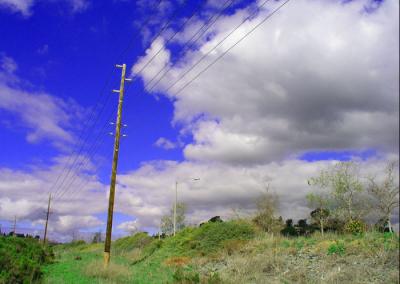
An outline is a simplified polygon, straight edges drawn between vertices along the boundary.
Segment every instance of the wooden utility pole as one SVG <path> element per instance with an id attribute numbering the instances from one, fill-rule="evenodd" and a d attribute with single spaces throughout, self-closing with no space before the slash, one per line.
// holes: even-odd
<path id="1" fill-rule="evenodd" d="M 43 242 L 44 246 L 46 243 L 47 235 L 48 223 L 50 211 L 51 196 L 51 192 L 49 195 L 47 211 L 46 215 L 46 219 L 44 235 Z"/>
<path id="2" fill-rule="evenodd" d="M 130 81 L 131 79 L 125 79 L 126 68 L 126 64 L 121 65 L 116 65 L 117 68 L 122 68 L 121 81 L 119 90 L 112 90 L 119 93 L 119 100 L 117 118 L 115 135 L 114 150 L 112 166 L 111 182 L 110 184 L 109 201 L 108 214 L 105 244 L 104 255 L 104 266 L 107 267 L 110 261 L 110 253 L 111 243 L 112 229 L 113 213 L 115 192 L 116 180 L 117 168 L 118 164 L 119 148 L 120 141 L 121 123 L 122 109 L 124 93 L 124 87 L 125 81 Z"/>

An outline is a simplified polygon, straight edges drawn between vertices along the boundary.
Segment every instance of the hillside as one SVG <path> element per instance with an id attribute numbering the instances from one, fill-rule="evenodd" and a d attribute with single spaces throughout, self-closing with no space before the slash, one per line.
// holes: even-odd
<path id="1" fill-rule="evenodd" d="M 294 237 L 274 236 L 260 231 L 250 223 L 243 221 L 230 221 L 221 223 L 208 223 L 198 228 L 187 228 L 179 232 L 176 236 L 159 240 L 142 233 L 115 241 L 112 246 L 112 263 L 107 271 L 102 266 L 103 244 L 87 244 L 80 242 L 56 246 L 56 263 L 45 266 L 45 283 L 399 283 L 399 238 L 395 234 L 372 232 L 356 235 L 321 234 L 315 233 L 309 237 Z"/>

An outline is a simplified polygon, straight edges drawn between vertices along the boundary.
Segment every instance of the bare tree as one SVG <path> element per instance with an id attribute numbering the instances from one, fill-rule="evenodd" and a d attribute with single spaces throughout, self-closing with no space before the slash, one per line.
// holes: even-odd
<path id="1" fill-rule="evenodd" d="M 310 185 L 318 186 L 322 189 L 329 189 L 328 193 L 332 201 L 330 205 L 333 213 L 342 219 L 346 222 L 361 218 L 366 214 L 367 210 L 363 203 L 363 197 L 362 195 L 364 188 L 359 178 L 359 168 L 357 164 L 353 162 L 340 162 L 327 170 L 321 171 L 320 175 L 309 180 Z"/>
<path id="2" fill-rule="evenodd" d="M 169 235 L 173 234 L 173 216 L 174 208 L 172 207 L 169 214 L 165 215 L 161 218 L 161 230 L 163 234 Z M 176 217 L 176 224 L 177 232 L 185 227 L 186 209 L 186 204 L 177 202 Z"/>
<path id="3" fill-rule="evenodd" d="M 369 177 L 368 192 L 372 198 L 372 203 L 374 211 L 378 214 L 380 218 L 381 218 L 387 222 L 390 232 L 392 232 L 391 219 L 391 215 L 395 208 L 399 206 L 399 185 L 396 181 L 395 173 L 397 173 L 398 167 L 398 162 L 389 162 L 385 170 L 385 174 L 384 179 L 379 183 L 375 177 Z"/>
<path id="4" fill-rule="evenodd" d="M 264 193 L 257 199 L 256 203 L 257 207 L 257 211 L 256 215 L 253 220 L 255 223 L 265 231 L 269 233 L 275 233 L 280 231 L 283 227 L 283 223 L 282 218 L 276 218 L 275 214 L 278 208 L 279 203 L 279 199 L 277 195 L 273 193 L 271 193 L 269 189 L 270 189 L 269 185 L 268 185 L 265 193 Z"/>

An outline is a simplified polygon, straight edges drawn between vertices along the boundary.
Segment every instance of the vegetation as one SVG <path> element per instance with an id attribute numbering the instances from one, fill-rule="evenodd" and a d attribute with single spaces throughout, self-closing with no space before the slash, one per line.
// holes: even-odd
<path id="1" fill-rule="evenodd" d="M 107 269 L 103 269 L 102 256 L 103 246 L 99 244 L 87 244 L 76 246 L 55 246 L 58 262 L 46 267 L 46 283 L 267 283 L 398 283 L 399 247 L 399 238 L 395 234 L 370 231 L 359 234 L 348 234 L 326 233 L 322 236 L 318 231 L 310 236 L 288 237 L 263 232 L 257 225 L 248 221 L 238 220 L 219 223 L 208 223 L 196 228 L 188 227 L 178 232 L 176 236 L 163 239 L 153 238 L 144 233 L 138 233 L 133 236 L 121 239 L 113 243 L 112 265 Z"/>
<path id="2" fill-rule="evenodd" d="M 42 268 L 43 265 L 52 261 L 53 255 L 52 250 L 40 244 L 38 240 L 33 238 L 24 238 L 8 236 L 9 237 L 0 236 L 0 283 L 32 283 L 40 280 L 43 273 Z"/>
<path id="3" fill-rule="evenodd" d="M 172 235 L 174 227 L 173 228 L 174 216 L 174 207 L 172 207 L 169 214 L 162 217 L 161 220 L 161 230 L 163 234 L 168 235 Z M 176 206 L 176 230 L 178 231 L 184 228 L 185 226 L 185 222 L 186 206 L 184 203 L 180 203 L 178 202 Z"/>
<path id="4" fill-rule="evenodd" d="M 185 226 L 185 207 L 182 203 L 178 207 L 178 230 L 176 236 L 172 236 L 172 213 L 162 218 L 163 236 L 149 236 L 146 232 L 142 232 L 114 241 L 112 245 L 112 263 L 107 269 L 102 266 L 103 246 L 98 235 L 90 245 L 80 241 L 54 246 L 57 261 L 44 267 L 45 283 L 342 283 L 399 283 L 399 236 L 385 228 L 395 207 L 382 205 L 398 198 L 398 185 L 395 181 L 393 168 L 390 164 L 383 179 L 368 178 L 368 184 L 362 183 L 356 163 L 342 162 L 309 180 L 310 185 L 319 187 L 319 190 L 308 195 L 307 200 L 310 207 L 310 219 L 299 219 L 296 224 L 291 218 L 283 221 L 282 217 L 277 217 L 278 200 L 277 196 L 267 191 L 256 201 L 257 211 L 250 218 L 222 221 L 218 215 L 197 227 Z M 40 279 L 40 269 L 33 264 L 29 271 L 21 271 L 27 264 L 15 263 L 21 259 L 17 257 L 8 264 L 12 269 L 2 274 L 0 279 L 5 283 L 10 279 L 26 279 L 16 283 L 28 283 Z M 370 212 L 373 207 L 380 219 L 377 226 L 369 225 L 364 218 Z M 32 251 L 28 255 L 39 255 L 44 252 Z M 14 267 L 21 267 L 18 275 L 13 272 Z M 36 241 L 35 246 L 42 249 Z"/>

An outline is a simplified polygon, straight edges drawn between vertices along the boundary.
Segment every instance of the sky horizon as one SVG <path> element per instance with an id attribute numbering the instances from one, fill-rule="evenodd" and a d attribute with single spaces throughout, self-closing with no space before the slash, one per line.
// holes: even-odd
<path id="1" fill-rule="evenodd" d="M 301 0 L 279 1 L 257 0 L 195 1 L 167 0 L 137 1 L 121 0 L 97 2 L 90 0 L 0 0 L 0 142 L 3 152 L 0 159 L 0 225 L 10 227 L 16 215 L 20 227 L 38 229 L 43 227 L 49 191 L 54 195 L 49 231 L 58 238 L 70 238 L 73 231 L 105 231 L 113 142 L 115 114 L 119 96 L 111 91 L 119 88 L 120 71 L 114 64 L 127 64 L 127 74 L 134 82 L 127 83 L 122 116 L 124 125 L 119 160 L 113 234 L 125 234 L 135 230 L 157 232 L 161 216 L 167 213 L 173 204 L 175 180 L 179 182 L 179 199 L 188 205 L 188 222 L 195 225 L 216 215 L 228 218 L 239 211 L 246 215 L 255 208 L 255 201 L 269 183 L 280 199 L 279 216 L 296 219 L 308 218 L 310 210 L 304 196 L 313 190 L 306 180 L 338 161 L 357 161 L 362 167 L 361 178 L 372 174 L 381 175 L 387 161 L 399 160 L 399 5 L 397 0 L 357 0 L 345 1 Z"/>

